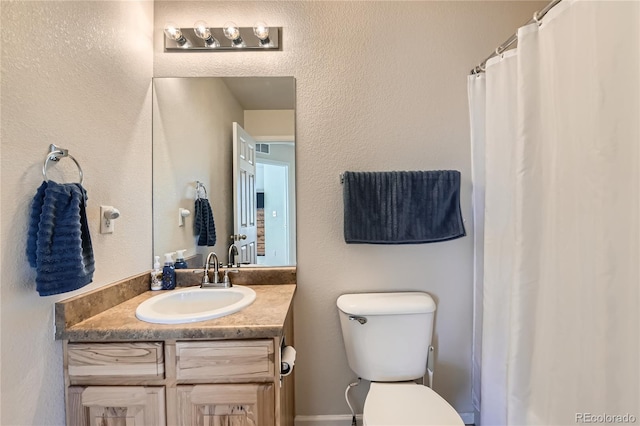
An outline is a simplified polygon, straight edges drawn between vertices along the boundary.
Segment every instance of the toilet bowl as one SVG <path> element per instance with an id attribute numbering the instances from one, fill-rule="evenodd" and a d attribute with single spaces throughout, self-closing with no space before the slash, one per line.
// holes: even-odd
<path id="1" fill-rule="evenodd" d="M 366 398 L 363 413 L 364 426 L 424 426 L 465 425 L 458 413 L 440 396 L 430 388 L 411 381 L 424 377 L 431 342 L 435 304 L 431 296 L 423 292 L 396 292 L 384 293 L 344 294 L 337 301 L 343 338 L 350 368 L 361 378 L 372 382 Z"/>
<path id="2" fill-rule="evenodd" d="M 428 387 L 412 383 L 380 383 L 372 382 L 365 401 L 363 416 L 363 426 L 370 426 L 464 426 L 463 421 L 455 410 L 438 394 Z"/>

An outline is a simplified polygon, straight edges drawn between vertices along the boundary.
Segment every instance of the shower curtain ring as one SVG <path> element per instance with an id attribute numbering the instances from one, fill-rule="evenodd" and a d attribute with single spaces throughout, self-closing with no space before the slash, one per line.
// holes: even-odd
<path id="1" fill-rule="evenodd" d="M 533 18 L 534 22 L 539 26 L 542 24 L 541 20 L 539 16 L 539 12 L 537 10 L 535 13 L 534 11 Z"/>

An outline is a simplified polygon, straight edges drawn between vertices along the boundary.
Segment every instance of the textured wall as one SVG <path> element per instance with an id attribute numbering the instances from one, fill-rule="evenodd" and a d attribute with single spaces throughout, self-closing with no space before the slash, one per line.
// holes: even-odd
<path id="1" fill-rule="evenodd" d="M 1 35 L 2 57 L 1 84 L 1 179 L 2 183 L 0 243 L 2 262 L 0 294 L 2 353 L 1 385 L 2 425 L 64 425 L 64 402 L 61 342 L 53 339 L 53 303 L 74 293 L 40 298 L 35 290 L 34 271 L 28 266 L 25 254 L 26 228 L 30 201 L 42 179 L 41 168 L 50 143 L 67 148 L 83 167 L 88 198 L 88 214 L 96 262 L 94 282 L 77 293 L 138 273 L 150 267 L 151 253 L 151 119 L 152 33 L 153 7 L 151 2 L 66 2 L 2 1 L 1 6 Z M 99 235 L 99 204 L 113 205 L 122 212 L 113 235 Z M 52 169 L 67 168 L 71 179 L 77 176 L 72 162 L 68 158 Z"/>
<path id="2" fill-rule="evenodd" d="M 347 365 L 334 301 L 340 294 L 350 292 L 405 290 L 423 290 L 432 293 L 438 304 L 435 333 L 437 356 L 435 387 L 459 412 L 471 412 L 472 270 L 472 242 L 470 237 L 437 244 L 396 246 L 345 245 L 342 235 L 342 192 L 338 174 L 344 170 L 457 169 L 463 173 L 462 204 L 468 234 L 471 234 L 469 125 L 467 112 L 466 73 L 546 3 L 538 2 L 435 2 L 155 2 L 154 69 L 155 76 L 294 76 L 297 81 L 296 146 L 297 178 L 298 292 L 296 296 L 296 403 L 299 416 L 349 413 L 343 397 L 344 389 L 354 376 Z M 284 29 L 283 52 L 211 53 L 163 53 L 162 48 L 162 26 L 170 20 L 187 27 L 200 18 L 217 27 L 232 19 L 241 26 L 250 26 L 259 18 Z"/>

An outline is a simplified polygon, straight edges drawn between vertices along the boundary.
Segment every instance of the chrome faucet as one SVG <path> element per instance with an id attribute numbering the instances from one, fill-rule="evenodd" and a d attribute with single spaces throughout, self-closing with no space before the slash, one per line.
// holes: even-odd
<path id="1" fill-rule="evenodd" d="M 236 257 L 239 255 L 237 247 L 233 243 L 229 246 L 228 255 L 228 268 L 235 267 L 238 262 L 236 262 Z"/>
<path id="2" fill-rule="evenodd" d="M 202 278 L 201 284 L 201 288 L 212 287 L 219 287 L 219 263 L 218 258 L 215 252 L 210 252 L 206 260 L 204 267 L 204 274 Z M 209 280 L 209 272 L 210 264 L 213 257 L 214 265 L 213 281 L 212 284 Z"/>

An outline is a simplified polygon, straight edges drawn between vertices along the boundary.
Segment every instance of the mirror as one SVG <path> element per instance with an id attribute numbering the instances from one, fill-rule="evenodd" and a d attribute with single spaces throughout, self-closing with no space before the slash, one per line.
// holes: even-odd
<path id="1" fill-rule="evenodd" d="M 241 259 L 247 261 L 246 250 L 238 231 L 240 225 L 234 213 L 234 191 L 234 128 L 242 128 L 250 137 L 249 149 L 255 154 L 255 193 L 247 203 L 251 209 L 247 217 L 250 222 L 255 221 L 257 236 L 252 264 L 267 266 L 296 265 L 295 172 L 295 80 L 291 77 L 196 77 L 192 78 L 153 78 L 153 253 L 163 261 L 163 254 L 183 249 L 189 266 L 199 268 L 209 252 L 214 251 L 222 263 L 227 264 L 230 244 L 235 244 L 240 250 Z M 207 199 L 212 211 L 213 226 L 202 226 L 199 235 L 194 228 L 198 216 L 207 220 L 200 207 L 196 213 L 195 203 L 199 195 Z M 197 182 L 201 182 L 205 190 L 196 191 Z"/>

